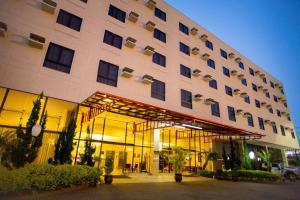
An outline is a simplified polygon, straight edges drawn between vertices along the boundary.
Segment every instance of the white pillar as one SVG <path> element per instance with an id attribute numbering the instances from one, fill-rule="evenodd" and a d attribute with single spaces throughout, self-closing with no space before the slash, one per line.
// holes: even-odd
<path id="1" fill-rule="evenodd" d="M 159 159 L 160 143 L 160 131 L 159 129 L 155 129 L 154 132 L 154 149 L 153 166 L 153 170 L 152 174 L 155 175 L 159 175 Z"/>

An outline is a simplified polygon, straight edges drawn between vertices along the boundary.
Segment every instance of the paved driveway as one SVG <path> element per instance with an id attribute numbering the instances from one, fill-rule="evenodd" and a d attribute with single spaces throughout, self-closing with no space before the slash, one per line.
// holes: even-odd
<path id="1" fill-rule="evenodd" d="M 185 182 L 179 184 L 171 182 L 157 183 L 130 183 L 106 185 L 101 185 L 95 188 L 87 188 L 72 190 L 63 190 L 54 192 L 44 193 L 40 195 L 30 196 L 23 196 L 16 199 L 33 199 L 76 200 L 74 199 L 91 200 L 95 199 L 104 200 L 181 200 L 199 199 L 210 200 L 227 200 L 225 199 L 234 200 L 257 200 L 261 199 L 272 200 L 300 200 L 300 181 L 294 182 L 288 182 L 281 184 L 269 184 L 249 183 L 243 182 L 221 181 L 203 178 L 199 181 Z"/>

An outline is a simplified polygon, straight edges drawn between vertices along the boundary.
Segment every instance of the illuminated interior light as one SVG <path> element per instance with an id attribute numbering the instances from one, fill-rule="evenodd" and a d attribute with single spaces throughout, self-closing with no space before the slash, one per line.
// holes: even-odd
<path id="1" fill-rule="evenodd" d="M 112 102 L 112 100 L 108 98 L 105 98 L 104 101 L 106 102 L 110 102 L 108 103 Z"/>
<path id="2" fill-rule="evenodd" d="M 183 124 L 180 126 L 187 127 L 195 129 L 201 130 L 204 128 L 196 126 L 188 124 Z"/>

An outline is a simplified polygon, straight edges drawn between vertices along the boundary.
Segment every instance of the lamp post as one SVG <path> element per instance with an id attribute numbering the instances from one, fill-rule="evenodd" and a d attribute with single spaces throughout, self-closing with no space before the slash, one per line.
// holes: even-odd
<path id="1" fill-rule="evenodd" d="M 37 124 L 32 127 L 32 132 L 31 133 L 33 137 L 35 137 L 39 136 L 40 133 L 42 128 L 41 127 L 39 124 Z"/>
<path id="2" fill-rule="evenodd" d="M 255 157 L 255 155 L 253 151 L 250 151 L 249 154 L 250 159 L 253 160 Z"/>

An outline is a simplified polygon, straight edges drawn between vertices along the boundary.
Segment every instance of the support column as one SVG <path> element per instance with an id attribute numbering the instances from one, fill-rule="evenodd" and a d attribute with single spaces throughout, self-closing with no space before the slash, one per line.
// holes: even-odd
<path id="1" fill-rule="evenodd" d="M 285 167 L 288 167 L 289 166 L 288 161 L 286 156 L 285 151 L 284 149 L 280 149 L 281 151 L 282 159 Z"/>
<path id="2" fill-rule="evenodd" d="M 159 129 L 155 129 L 154 132 L 154 149 L 153 166 L 153 170 L 152 174 L 155 175 L 159 175 L 159 158 L 160 142 L 160 131 Z"/>

